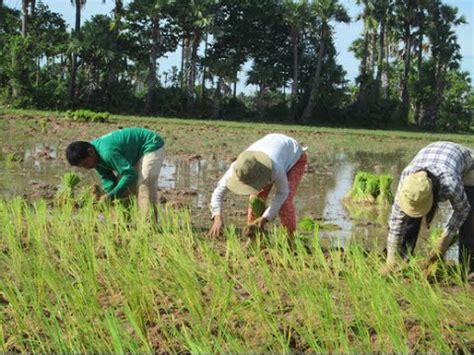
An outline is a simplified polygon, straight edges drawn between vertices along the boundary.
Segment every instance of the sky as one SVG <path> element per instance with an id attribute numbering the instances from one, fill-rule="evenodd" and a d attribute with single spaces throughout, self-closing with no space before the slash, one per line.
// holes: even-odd
<path id="1" fill-rule="evenodd" d="M 359 63 L 349 50 L 351 43 L 362 34 L 363 26 L 361 21 L 355 22 L 356 16 L 361 12 L 361 8 L 356 4 L 356 0 L 340 0 L 340 2 L 347 10 L 353 21 L 349 24 L 334 24 L 335 45 L 338 52 L 338 63 L 342 65 L 346 71 L 348 80 L 353 80 L 357 76 Z M 466 18 L 467 24 L 458 27 L 456 31 L 463 58 L 461 62 L 461 69 L 468 72 L 474 81 L 474 0 L 444 0 L 444 3 L 458 8 L 460 13 Z M 114 5 L 114 0 L 108 0 L 104 3 L 100 0 L 88 0 L 85 5 L 82 15 L 82 24 L 96 14 L 110 14 Z M 42 2 L 48 5 L 50 10 L 61 14 L 70 27 L 73 27 L 75 15 L 75 10 L 70 1 L 66 0 L 43 0 Z M 160 73 L 167 71 L 173 66 L 180 66 L 180 52 L 167 53 L 167 58 L 161 58 L 159 62 Z M 249 93 L 255 90 L 255 87 L 245 87 L 245 74 L 242 74 L 237 87 L 238 92 L 242 92 Z M 21 5 L 21 0 L 4 0 L 4 5 L 15 8 L 20 9 Z M 243 73 L 249 69 L 248 63 L 243 69 Z M 130 1 L 124 0 L 125 4 Z"/>

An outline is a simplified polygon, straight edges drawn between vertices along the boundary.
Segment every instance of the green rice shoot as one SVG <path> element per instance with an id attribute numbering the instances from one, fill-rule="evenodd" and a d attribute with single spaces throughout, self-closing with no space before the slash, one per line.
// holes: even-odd
<path id="1" fill-rule="evenodd" d="M 252 213 L 252 215 L 254 219 L 258 218 L 262 216 L 266 209 L 265 201 L 261 198 L 257 196 L 251 196 L 249 199 L 249 203 Z"/>

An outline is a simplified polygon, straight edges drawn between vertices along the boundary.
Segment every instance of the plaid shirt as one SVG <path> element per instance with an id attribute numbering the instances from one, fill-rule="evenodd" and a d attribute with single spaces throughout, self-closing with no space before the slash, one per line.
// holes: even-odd
<path id="1" fill-rule="evenodd" d="M 405 213 L 401 211 L 398 201 L 400 190 L 404 180 L 407 176 L 418 171 L 423 170 L 427 171 L 433 175 L 439 182 L 439 190 L 438 201 L 449 201 L 453 210 L 453 212 L 450 218 L 443 227 L 446 238 L 452 239 L 464 222 L 469 214 L 471 207 L 468 202 L 463 183 L 463 177 L 469 170 L 474 169 L 474 151 L 467 147 L 457 144 L 449 142 L 435 142 L 423 148 L 403 171 L 399 183 L 389 222 L 389 232 L 387 244 L 388 256 L 393 257 L 399 250 L 409 217 Z"/>

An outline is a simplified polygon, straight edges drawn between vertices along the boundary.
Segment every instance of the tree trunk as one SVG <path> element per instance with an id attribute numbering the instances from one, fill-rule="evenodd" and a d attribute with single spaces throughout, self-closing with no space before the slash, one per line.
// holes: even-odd
<path id="1" fill-rule="evenodd" d="M 183 33 L 182 45 L 181 60 L 180 79 L 180 87 L 182 88 L 184 87 L 185 79 L 185 55 L 187 43 L 185 35 Z"/>
<path id="2" fill-rule="evenodd" d="M 419 88 L 421 88 L 421 86 L 423 78 L 422 68 L 423 52 L 423 43 L 424 31 L 423 26 L 421 23 L 419 31 L 418 56 L 418 61 L 417 65 L 418 69 L 418 80 Z M 415 111 L 415 115 L 414 119 L 417 125 L 419 126 L 423 125 L 421 120 L 422 116 L 421 112 L 422 98 L 418 97 L 416 104 Z"/>
<path id="3" fill-rule="evenodd" d="M 145 102 L 145 112 L 149 114 L 153 112 L 153 104 L 156 90 L 157 86 L 157 59 L 159 58 L 160 50 L 160 36 L 159 19 L 156 17 L 152 19 L 152 44 L 149 57 L 149 69 L 147 79 L 147 94 Z"/>
<path id="4" fill-rule="evenodd" d="M 378 36 L 376 30 L 371 34 L 371 49 L 370 68 L 370 76 L 371 82 L 374 78 L 374 76 L 375 66 L 377 62 L 377 42 Z"/>
<path id="5" fill-rule="evenodd" d="M 0 29 L 2 25 L 3 7 L 3 0 L 0 0 Z"/>
<path id="6" fill-rule="evenodd" d="M 201 33 L 200 29 L 195 28 L 193 32 L 191 47 L 190 61 L 190 65 L 188 82 L 188 86 L 189 94 L 194 95 L 196 76 L 197 66 L 199 58 L 197 52 L 200 44 L 201 38 Z"/>
<path id="7" fill-rule="evenodd" d="M 309 99 L 302 116 L 302 121 L 308 123 L 313 114 L 314 109 L 316 105 L 316 101 L 321 71 L 325 48 L 325 38 L 329 29 L 326 23 L 323 23 L 321 31 L 321 37 L 318 55 L 317 65 L 314 76 L 313 81 L 312 89 L 311 90 Z"/>
<path id="8" fill-rule="evenodd" d="M 233 84 L 233 97 L 235 100 L 237 93 L 237 77 L 236 77 Z"/>
<path id="9" fill-rule="evenodd" d="M 390 68 L 390 51 L 389 36 L 388 31 L 385 31 L 385 62 L 387 70 L 383 73 L 382 78 L 383 76 L 382 82 L 383 80 L 384 96 L 385 98 L 389 98 L 390 92 L 390 81 L 389 72 L 388 68 Z"/>
<path id="10" fill-rule="evenodd" d="M 191 36 L 190 32 L 185 34 L 184 49 L 184 76 L 183 81 L 184 87 L 188 88 L 191 76 L 191 69 L 192 65 L 191 60 L 192 47 L 191 40 Z M 187 88 L 187 92 L 190 92 L 189 91 Z"/>
<path id="11" fill-rule="evenodd" d="M 76 103 L 76 84 L 78 65 L 78 58 L 77 53 L 72 53 L 72 61 L 71 76 L 69 92 L 70 100 L 72 106 L 75 107 Z M 74 35 L 76 39 L 80 38 L 81 18 L 82 3 L 81 0 L 75 0 L 76 11 L 75 16 L 75 30 Z"/>
<path id="12" fill-rule="evenodd" d="M 217 82 L 215 96 L 215 98 L 216 99 L 212 100 L 213 104 L 213 111 L 212 116 L 215 118 L 219 118 L 220 116 L 222 97 L 221 90 L 222 82 L 222 78 L 218 76 Z"/>
<path id="13" fill-rule="evenodd" d="M 119 21 L 121 17 L 123 9 L 123 1 L 121 0 L 115 0 L 115 6 L 113 11 L 114 15 L 116 21 Z"/>
<path id="14" fill-rule="evenodd" d="M 425 117 L 422 119 L 427 127 L 432 129 L 436 127 L 439 111 L 444 93 L 446 72 L 447 65 L 440 63 L 438 63 L 436 71 L 435 86 L 435 95 L 434 100 L 431 100 L 426 109 L 424 113 Z"/>
<path id="15" fill-rule="evenodd" d="M 26 37 L 27 33 L 28 17 L 28 7 L 29 1 L 27 0 L 22 0 L 22 36 L 25 37 Z"/>
<path id="16" fill-rule="evenodd" d="M 298 84 L 298 56 L 298 35 L 297 31 L 293 30 L 291 38 L 292 38 L 293 56 L 293 78 L 291 88 L 291 100 L 292 120 L 296 122 L 298 118 L 297 115 L 297 106 Z"/>
<path id="17" fill-rule="evenodd" d="M 204 57 L 203 65 L 202 70 L 202 101 L 204 101 L 206 93 L 206 86 L 205 88 L 206 83 L 206 79 L 207 75 L 206 71 L 207 71 L 206 65 L 205 63 L 207 58 L 208 44 L 208 37 L 209 33 L 207 31 L 205 37 Z"/>
<path id="18" fill-rule="evenodd" d="M 40 64 L 41 58 L 39 55 L 36 62 L 36 79 L 35 84 L 37 88 L 39 87 L 40 77 Z"/>
<path id="19" fill-rule="evenodd" d="M 366 99 L 368 94 L 368 79 L 367 66 L 369 54 L 369 30 L 366 19 L 364 19 L 364 45 L 363 54 L 360 67 L 359 91 L 358 93 L 357 102 L 359 107 L 365 106 Z"/>
<path id="20" fill-rule="evenodd" d="M 34 16 L 34 13 L 36 4 L 36 0 L 29 0 L 30 4 L 29 13 L 30 16 Z"/>
<path id="21" fill-rule="evenodd" d="M 410 25 L 407 21 L 404 26 L 404 41 L 405 45 L 404 62 L 404 71 L 402 79 L 402 88 L 401 97 L 402 101 L 401 106 L 401 112 L 402 116 L 408 124 L 409 107 L 410 103 L 408 88 L 409 75 L 411 68 L 411 57 L 412 37 L 410 31 Z"/>
<path id="22" fill-rule="evenodd" d="M 385 36 L 385 25 L 384 21 L 381 21 L 380 25 L 379 44 L 379 54 L 377 67 L 376 82 L 376 88 L 375 86 L 376 93 L 375 93 L 377 100 L 380 99 L 381 88 L 382 84 L 382 77 L 384 61 L 384 54 L 385 46 L 384 42 Z"/>

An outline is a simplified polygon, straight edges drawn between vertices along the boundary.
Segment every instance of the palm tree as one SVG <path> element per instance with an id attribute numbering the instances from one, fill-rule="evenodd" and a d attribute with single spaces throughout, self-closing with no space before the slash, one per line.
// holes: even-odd
<path id="1" fill-rule="evenodd" d="M 314 74 L 310 96 L 302 116 L 302 121 L 307 123 L 312 116 L 316 105 L 317 94 L 321 73 L 322 63 L 325 52 L 326 41 L 331 35 L 331 27 L 329 24 L 330 21 L 334 21 L 347 23 L 350 22 L 350 18 L 345 9 L 339 2 L 338 0 L 313 0 L 310 5 L 312 15 L 317 17 L 321 23 L 320 28 L 320 33 L 319 50 L 317 56 L 317 65 Z"/>
<path id="2" fill-rule="evenodd" d="M 3 7 L 3 0 L 0 0 L 0 27 L 2 23 Z"/>
<path id="3" fill-rule="evenodd" d="M 145 111 L 151 114 L 153 105 L 155 93 L 158 86 L 158 60 L 162 54 L 161 52 L 163 43 L 162 30 L 160 22 L 163 17 L 164 9 L 172 0 L 134 0 L 129 6 L 128 10 L 131 22 L 136 26 L 145 27 L 147 35 L 151 37 L 146 45 L 147 50 L 149 50 L 148 57 L 146 81 L 147 93 L 145 100 Z"/>
<path id="4" fill-rule="evenodd" d="M 293 121 L 297 119 L 297 107 L 298 89 L 299 57 L 299 45 L 303 30 L 307 23 L 308 5 L 308 0 L 285 0 L 283 4 L 284 6 L 284 19 L 289 28 L 292 47 L 293 65 L 293 70 L 291 88 L 291 104 L 293 117 Z"/>
<path id="5" fill-rule="evenodd" d="M 28 15 L 29 0 L 22 0 L 22 35 L 24 38 L 27 34 Z"/>
<path id="6" fill-rule="evenodd" d="M 78 57 L 77 52 L 74 48 L 72 55 L 71 62 L 72 62 L 71 69 L 71 74 L 69 90 L 69 95 L 70 101 L 72 106 L 75 106 L 76 100 L 76 82 L 78 66 Z M 75 7 L 76 12 L 75 13 L 75 26 L 73 34 L 73 39 L 77 41 L 80 39 L 81 17 L 82 8 L 85 6 L 86 0 L 71 0 L 71 4 Z"/>
<path id="7" fill-rule="evenodd" d="M 446 79 L 449 68 L 458 66 L 461 58 L 460 53 L 460 48 L 457 42 L 457 36 L 453 27 L 466 23 L 465 17 L 459 16 L 457 8 L 442 4 L 441 0 L 433 0 L 429 5 L 430 25 L 427 34 L 431 44 L 431 51 L 435 69 L 433 74 L 434 98 L 431 99 L 426 108 L 423 120 L 427 126 L 435 128 L 446 85 Z"/>
<path id="8" fill-rule="evenodd" d="M 215 12 L 213 11 L 214 7 L 217 3 L 217 0 L 183 0 L 177 3 L 178 11 L 177 19 L 182 30 L 181 84 L 181 86 L 185 88 L 188 96 L 187 105 L 187 112 L 192 111 L 193 100 L 190 98 L 194 97 L 198 63 L 199 61 L 198 50 L 203 38 L 207 39 L 207 34 L 212 25 Z M 205 76 L 205 67 L 203 70 Z"/>
<path id="9" fill-rule="evenodd" d="M 427 4 L 425 0 L 418 0 L 418 4 L 416 11 L 416 20 L 418 27 L 417 37 L 416 41 L 417 49 L 417 70 L 418 74 L 417 83 L 418 88 L 422 88 L 421 87 L 423 80 L 423 54 L 425 50 L 424 37 L 426 29 L 427 23 L 427 13 L 426 15 L 427 8 Z M 422 119 L 421 110 L 421 100 L 418 94 L 415 106 L 414 122 L 421 127 L 421 117 Z"/>
<path id="10" fill-rule="evenodd" d="M 377 0 L 375 8 L 375 16 L 379 25 L 380 29 L 379 36 L 379 51 L 377 67 L 377 72 L 375 82 L 375 93 L 376 99 L 379 99 L 381 90 L 385 55 L 385 43 L 387 20 L 391 13 L 392 0 Z"/>
<path id="11" fill-rule="evenodd" d="M 367 98 L 369 94 L 369 84 L 373 78 L 372 74 L 368 69 L 369 57 L 371 51 L 369 47 L 371 37 L 376 29 L 378 24 L 374 15 L 375 7 L 374 0 L 357 0 L 357 5 L 363 5 L 363 12 L 357 18 L 358 20 L 362 19 L 364 26 L 364 37 L 362 41 L 363 46 L 361 56 L 361 60 L 358 79 L 359 85 L 359 89 L 357 99 L 358 107 L 365 107 Z"/>
<path id="12" fill-rule="evenodd" d="M 413 36 L 412 30 L 415 24 L 416 12 L 416 0 L 396 0 L 395 3 L 396 15 L 401 26 L 401 36 L 404 44 L 403 55 L 404 69 L 401 81 L 401 101 L 402 99 L 400 110 L 401 115 L 405 121 L 408 121 L 409 110 L 410 106 L 409 87 L 409 78 L 411 71 Z"/>

